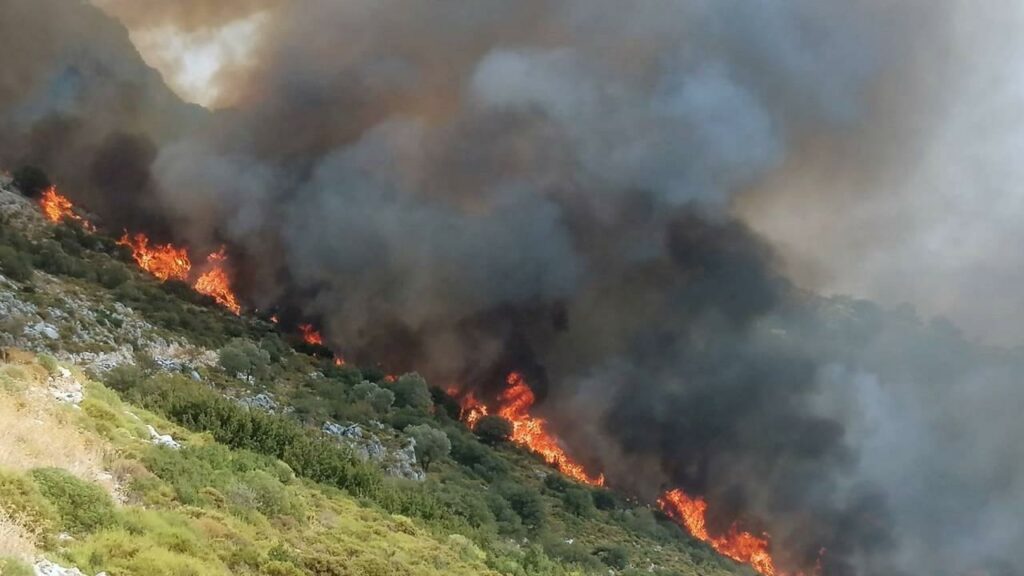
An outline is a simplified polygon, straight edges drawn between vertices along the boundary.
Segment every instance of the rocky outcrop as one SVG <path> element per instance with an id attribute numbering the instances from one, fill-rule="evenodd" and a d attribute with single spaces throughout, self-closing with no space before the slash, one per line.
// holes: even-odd
<path id="1" fill-rule="evenodd" d="M 245 397 L 238 399 L 238 403 L 251 409 L 255 409 L 271 413 L 276 413 L 278 409 L 278 405 L 270 393 L 262 393 L 249 397 Z"/>
<path id="2" fill-rule="evenodd" d="M 356 456 L 365 461 L 378 463 L 387 475 L 419 481 L 425 480 L 425 475 L 418 465 L 415 454 L 415 441 L 409 437 L 401 449 L 388 449 L 377 435 L 367 432 L 358 423 L 347 426 L 332 422 L 327 422 L 322 426 L 322 431 L 352 449 Z"/>
<path id="3" fill-rule="evenodd" d="M 77 406 L 84 400 L 84 389 L 82 384 L 75 378 L 69 370 L 63 367 L 58 367 L 56 374 L 50 376 L 47 383 L 49 392 L 55 400 Z"/>

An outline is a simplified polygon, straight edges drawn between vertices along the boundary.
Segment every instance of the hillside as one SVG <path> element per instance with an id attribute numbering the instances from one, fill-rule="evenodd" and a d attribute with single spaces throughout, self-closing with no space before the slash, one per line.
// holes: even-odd
<path id="1" fill-rule="evenodd" d="M 0 343 L 5 351 L 0 370 L 0 556 L 3 575 L 52 570 L 43 560 L 91 574 L 127 575 L 300 574 L 336 575 L 449 574 L 644 574 L 712 576 L 745 572 L 694 540 L 657 510 L 616 493 L 569 481 L 536 456 L 498 437 L 479 438 L 458 420 L 458 406 L 415 374 L 390 377 L 379 370 L 337 365 L 326 350 L 279 331 L 274 322 L 251 316 L 236 316 L 182 283 L 158 281 L 136 268 L 126 247 L 73 221 L 52 225 L 4 178 L 0 182 Z"/>

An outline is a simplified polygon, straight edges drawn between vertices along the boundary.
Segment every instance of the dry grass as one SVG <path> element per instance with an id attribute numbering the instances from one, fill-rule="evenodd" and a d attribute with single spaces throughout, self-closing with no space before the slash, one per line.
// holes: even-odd
<path id="1" fill-rule="evenodd" d="M 22 524 L 9 517 L 4 511 L 0 510 L 0 551 L 3 555 L 27 561 L 36 556 L 37 550 L 34 543 L 38 538 L 38 534 L 32 533 Z"/>
<path id="2" fill-rule="evenodd" d="M 0 468 L 23 471 L 41 467 L 60 467 L 85 480 L 100 483 L 114 494 L 115 488 L 112 478 L 104 472 L 103 463 L 109 448 L 103 440 L 82 430 L 74 423 L 75 415 L 69 407 L 54 400 L 46 390 L 45 377 L 28 365 L 16 366 L 6 365 L 4 370 L 8 376 L 13 373 L 21 380 L 14 386 L 0 387 Z"/>

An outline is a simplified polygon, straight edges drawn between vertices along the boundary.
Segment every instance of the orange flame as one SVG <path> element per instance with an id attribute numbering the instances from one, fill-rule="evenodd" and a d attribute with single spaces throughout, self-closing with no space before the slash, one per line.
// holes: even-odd
<path id="1" fill-rule="evenodd" d="M 525 447 L 540 455 L 545 461 L 567 476 L 585 484 L 596 486 L 603 486 L 605 481 L 603 474 L 594 477 L 589 475 L 583 466 L 571 459 L 553 435 L 547 431 L 545 420 L 531 416 L 529 410 L 535 402 L 535 395 L 521 374 L 513 371 L 507 377 L 506 382 L 508 387 L 499 397 L 500 404 L 496 414 L 511 422 L 513 429 L 511 440 L 515 443 Z M 482 403 L 470 392 L 460 398 L 461 412 L 460 418 L 471 428 L 475 427 L 479 420 L 490 413 L 488 407 Z M 449 388 L 448 394 L 456 397 L 459 393 L 458 388 Z"/>
<path id="2" fill-rule="evenodd" d="M 170 244 L 156 245 L 150 246 L 149 238 L 145 234 L 139 233 L 131 237 L 126 231 L 124 235 L 117 243 L 131 248 L 134 259 L 139 266 L 162 281 L 173 280 L 186 281 L 191 270 L 191 263 L 186 248 L 178 248 Z"/>
<path id="3" fill-rule="evenodd" d="M 460 419 L 464 421 L 471 429 L 475 427 L 478 421 L 483 417 L 488 415 L 488 408 L 477 400 L 476 395 L 472 391 L 461 399 L 460 404 L 461 408 L 460 415 Z M 456 390 L 456 394 L 459 392 Z"/>
<path id="4" fill-rule="evenodd" d="M 225 248 L 223 246 L 219 251 L 209 255 L 207 259 L 208 270 L 195 281 L 193 288 L 199 293 L 210 296 L 220 304 L 228 309 L 236 315 L 240 315 L 241 307 L 236 296 L 231 289 L 229 279 L 225 267 L 227 259 Z"/>
<path id="5" fill-rule="evenodd" d="M 769 552 L 769 541 L 767 537 L 760 537 L 740 529 L 734 523 L 725 534 L 718 536 L 710 536 L 706 526 L 707 503 L 702 497 L 692 498 L 680 489 L 675 489 L 665 493 L 658 503 L 662 510 L 680 522 L 697 539 L 707 543 L 719 553 L 741 563 L 749 565 L 765 576 L 776 576 L 777 572 L 772 558 Z"/>
<path id="6" fill-rule="evenodd" d="M 346 361 L 343 357 L 335 355 L 334 360 L 334 365 L 337 367 L 342 367 L 346 365 Z"/>
<path id="7" fill-rule="evenodd" d="M 534 394 L 520 373 L 512 371 L 506 380 L 508 387 L 499 398 L 502 403 L 498 410 L 498 415 L 512 422 L 513 428 L 512 441 L 525 446 L 542 456 L 544 460 L 553 465 L 564 474 L 580 482 L 591 485 L 602 486 L 605 482 L 603 474 L 596 477 L 589 476 L 584 467 L 570 458 L 551 434 L 545 428 L 546 420 L 530 416 L 529 411 L 535 401 Z"/>
<path id="8" fill-rule="evenodd" d="M 319 331 L 315 329 L 312 325 L 307 323 L 299 325 L 298 327 L 303 339 L 307 344 L 319 346 L 323 346 L 323 341 L 322 336 Z"/>
<path id="9" fill-rule="evenodd" d="M 39 201 L 41 209 L 45 218 L 49 221 L 54 223 L 58 223 L 66 219 L 77 221 L 87 230 L 94 231 L 94 227 L 86 220 L 74 212 L 74 207 L 69 199 L 58 193 L 56 186 L 50 186 L 43 193 Z"/>

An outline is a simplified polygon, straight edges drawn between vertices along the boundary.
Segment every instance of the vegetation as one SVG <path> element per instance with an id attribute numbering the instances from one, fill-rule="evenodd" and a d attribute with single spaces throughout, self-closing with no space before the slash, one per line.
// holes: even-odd
<path id="1" fill-rule="evenodd" d="M 202 377 L 162 365 L 138 346 L 134 365 L 122 364 L 87 381 L 79 411 L 60 406 L 44 393 L 47 376 L 60 371 L 57 359 L 47 356 L 20 358 L 0 367 L 0 533 L 5 521 L 15 527 L 28 556 L 41 555 L 88 573 L 182 575 L 506 575 L 510 576 L 600 574 L 655 566 L 659 575 L 733 574 L 734 567 L 686 537 L 675 524 L 649 508 L 567 480 L 534 456 L 509 442 L 511 423 L 496 417 L 482 419 L 474 433 L 458 421 L 458 405 L 415 373 L 387 379 L 379 370 L 334 365 L 329 353 L 291 340 L 262 319 L 234 316 L 182 284 L 159 282 L 138 271 L 113 239 L 88 233 L 73 223 L 21 231 L 5 222 L 0 227 L 0 270 L 17 284 L 16 297 L 32 303 L 44 314 L 67 298 L 90 298 L 90 319 L 117 331 L 122 320 L 111 308 L 126 305 L 164 339 L 183 339 L 202 350 L 212 350 L 216 361 L 195 364 Z M 417 465 L 427 473 L 425 482 L 387 476 L 384 466 L 321 430 L 325 422 L 357 424 L 391 453 L 398 453 L 413 438 Z M 68 351 L 96 353 L 108 344 L 85 341 L 60 324 L 60 338 L 46 345 L 64 361 Z M 234 400 L 258 392 L 270 392 L 281 408 L 270 413 Z M 179 450 L 153 445 L 145 425 L 170 434 L 184 446 Z M 0 559 L 4 574 L 24 571 L 26 557 Z M 20 334 L 23 326 L 4 320 L 0 333 Z M 35 419 L 54 432 L 40 435 Z M 81 321 L 64 312 L 66 322 Z"/>
<path id="2" fill-rule="evenodd" d="M 509 440 L 513 432 L 513 426 L 509 421 L 499 416 L 493 415 L 489 415 L 481 418 L 474 427 L 474 431 L 483 442 L 493 445 Z"/>
<path id="3" fill-rule="evenodd" d="M 448 455 L 451 449 L 451 444 L 446 434 L 442 431 L 426 424 L 407 427 L 405 432 L 410 435 L 415 442 L 415 453 L 418 460 L 423 466 L 424 471 L 429 471 L 430 464 Z"/>

